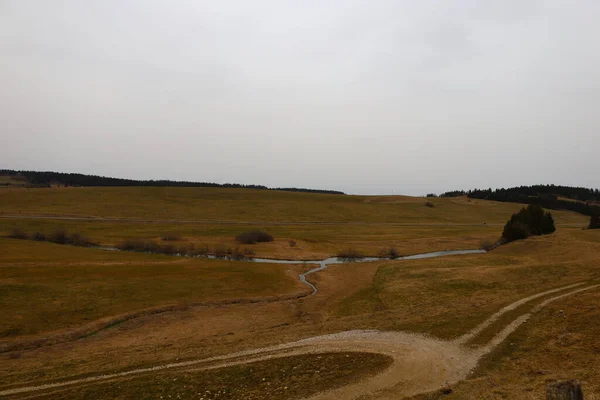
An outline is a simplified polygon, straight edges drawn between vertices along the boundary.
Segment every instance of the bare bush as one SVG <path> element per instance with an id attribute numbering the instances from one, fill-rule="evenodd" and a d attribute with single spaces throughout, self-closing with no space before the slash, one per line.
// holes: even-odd
<path id="1" fill-rule="evenodd" d="M 387 248 L 383 249 L 379 252 L 379 256 L 383 258 L 386 258 L 395 259 L 401 256 L 400 255 L 396 248 L 392 246 L 392 247 Z"/>
<path id="2" fill-rule="evenodd" d="M 91 240 L 87 237 L 81 234 L 77 233 L 73 233 L 69 235 L 67 235 L 67 243 L 72 245 L 79 246 L 87 247 L 96 245 L 96 243 Z"/>
<path id="3" fill-rule="evenodd" d="M 49 240 L 54 243 L 59 244 L 67 244 L 68 239 L 68 235 L 65 229 L 58 229 L 51 235 Z"/>
<path id="4" fill-rule="evenodd" d="M 270 242 L 274 240 L 272 236 L 268 233 L 264 231 L 258 230 L 252 230 L 240 234 L 236 236 L 236 241 L 242 244 L 254 244 L 262 242 Z"/>
<path id="5" fill-rule="evenodd" d="M 214 256 L 217 258 L 225 258 L 228 254 L 228 249 L 220 246 L 216 248 L 214 252 Z"/>
<path id="6" fill-rule="evenodd" d="M 128 239 L 117 245 L 117 248 L 126 251 L 130 251 L 162 254 L 171 255 L 175 255 L 177 254 L 189 256 L 205 255 L 208 253 L 208 249 L 200 248 L 198 249 L 191 243 L 178 246 L 174 244 L 163 244 L 155 242 L 151 240 L 143 239 Z"/>
<path id="7" fill-rule="evenodd" d="M 149 240 L 139 239 L 128 239 L 115 246 L 118 248 L 125 251 L 148 252 L 153 252 L 157 247 L 155 243 Z"/>
<path id="8" fill-rule="evenodd" d="M 193 246 L 193 251 L 192 255 L 199 256 L 205 256 L 209 254 L 209 250 L 207 246 L 203 245 L 205 246 L 199 247 L 197 247 Z"/>
<path id="9" fill-rule="evenodd" d="M 480 245 L 482 249 L 486 251 L 490 251 L 494 249 L 499 246 L 499 241 L 483 240 Z"/>
<path id="10" fill-rule="evenodd" d="M 32 239 L 38 241 L 45 241 L 47 240 L 47 236 L 43 233 L 38 231 L 32 235 Z"/>
<path id="11" fill-rule="evenodd" d="M 233 249 L 228 249 L 227 253 L 227 258 L 234 260 L 243 260 L 251 258 L 251 257 L 254 253 L 253 251 L 249 249 L 243 250 L 238 247 L 237 247 Z"/>
<path id="12" fill-rule="evenodd" d="M 338 252 L 337 255 L 338 258 L 349 259 L 357 259 L 364 258 L 364 254 L 356 249 L 350 248 L 346 249 Z"/>
<path id="13" fill-rule="evenodd" d="M 296 247 L 297 244 L 295 240 L 291 239 L 288 242 L 290 247 Z"/>
<path id="14" fill-rule="evenodd" d="M 76 233 L 69 234 L 65 229 L 58 229 L 52 235 L 47 235 L 41 232 L 37 231 L 30 236 L 21 229 L 19 228 L 15 228 L 8 237 L 19 239 L 29 239 L 39 241 L 46 241 L 58 244 L 64 245 L 68 244 L 78 246 L 93 246 L 97 244 L 82 234 Z"/>

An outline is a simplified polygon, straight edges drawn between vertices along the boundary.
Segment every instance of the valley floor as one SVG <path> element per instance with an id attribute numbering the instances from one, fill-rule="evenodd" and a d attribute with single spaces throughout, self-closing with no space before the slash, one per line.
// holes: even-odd
<path id="1" fill-rule="evenodd" d="M 0 312 L 11 317 L 0 320 L 0 397 L 17 398 L 197 398 L 209 399 L 264 398 L 393 398 L 413 396 L 417 399 L 543 398 L 546 383 L 556 379 L 580 379 L 588 399 L 600 390 L 594 377 L 600 372 L 596 345 L 600 274 L 600 233 L 571 226 L 582 221 L 569 213 L 559 214 L 556 234 L 511 243 L 489 253 L 422 260 L 390 260 L 332 265 L 310 277 L 320 291 L 310 297 L 297 275 L 315 266 L 181 258 L 171 256 L 109 251 L 0 237 Z M 383 248 L 394 246 L 403 254 L 478 247 L 481 241 L 497 238 L 505 209 L 496 210 L 495 203 L 472 204 L 439 199 L 435 209 L 422 211 L 422 200 L 405 198 L 399 203 L 387 203 L 394 198 L 349 199 L 350 213 L 378 212 L 375 224 L 290 225 L 250 226 L 269 230 L 276 241 L 251 246 L 258 256 L 301 259 L 325 257 L 350 247 L 374 256 Z M 15 226 L 31 232 L 61 229 L 81 233 L 106 246 L 134 236 L 159 241 L 164 233 L 178 233 L 184 242 L 233 246 L 241 225 L 156 223 L 20 218 L 0 218 L 0 235 L 8 235 Z M 465 207 L 474 207 L 472 215 L 482 216 L 461 221 L 450 214 Z M 323 220 L 328 204 L 309 196 L 308 202 Z M 253 206 L 266 200 L 257 196 L 244 207 L 237 205 L 237 215 L 250 215 Z M 403 217 L 420 214 L 421 225 L 401 225 Z M 23 207 L 33 214 L 36 207 L 25 198 Z M 287 210 L 278 220 L 294 220 L 294 214 Z M 186 195 L 192 205 L 194 192 L 173 192 Z M 439 389 L 451 387 L 452 394 L 442 394 Z M 5 216 L 16 211 L 9 207 L 2 210 Z M 373 202 L 383 203 L 382 209 L 371 208 Z M 165 217 L 178 219 L 179 210 Z M 102 195 L 117 198 L 111 190 Z M 152 214 L 154 205 L 143 205 Z"/>

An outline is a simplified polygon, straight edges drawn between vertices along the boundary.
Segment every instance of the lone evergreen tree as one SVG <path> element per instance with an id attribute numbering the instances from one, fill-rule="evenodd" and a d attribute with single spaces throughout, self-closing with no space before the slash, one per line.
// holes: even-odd
<path id="1" fill-rule="evenodd" d="M 509 221 L 505 225 L 502 236 L 507 242 L 526 238 L 533 235 L 540 235 L 551 234 L 556 230 L 553 217 L 549 212 L 545 212 L 541 206 L 537 204 L 531 204 L 525 208 L 523 208 L 517 213 L 513 214 Z"/>

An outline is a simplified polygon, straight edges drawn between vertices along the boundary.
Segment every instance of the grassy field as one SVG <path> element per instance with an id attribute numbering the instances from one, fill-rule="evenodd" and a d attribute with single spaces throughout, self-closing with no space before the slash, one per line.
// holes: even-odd
<path id="1" fill-rule="evenodd" d="M 598 316 L 597 305 L 600 301 L 600 293 L 594 290 L 549 306 L 511 336 L 510 342 L 504 344 L 491 355 L 472 378 L 453 387 L 453 393 L 449 395 L 438 392 L 414 397 L 414 400 L 469 399 L 544 399 L 546 383 L 575 379 L 581 381 L 585 399 L 596 400 L 600 399 L 600 384 L 597 378 L 600 373 L 600 349 L 597 338 L 600 333 L 600 325 L 596 323 Z"/>
<path id="2" fill-rule="evenodd" d="M 13 215 L 24 214 L 63 215 L 80 216 L 174 220 L 193 220 L 277 222 L 295 221 L 299 222 L 408 223 L 504 223 L 510 215 L 520 208 L 516 204 L 492 202 L 463 198 L 427 199 L 434 204 L 434 208 L 425 206 L 426 199 L 398 196 L 362 196 L 317 194 L 243 189 L 187 188 L 140 187 L 114 188 L 91 187 L 85 188 L 21 189 L 11 188 L 0 191 L 1 205 L 0 212 Z M 568 212 L 555 212 L 557 223 L 585 224 L 586 217 Z"/>
<path id="3" fill-rule="evenodd" d="M 600 281 L 600 231 L 581 230 L 589 218 L 577 214 L 553 211 L 558 227 L 556 234 L 511 243 L 486 254 L 411 261 L 402 260 L 334 265 L 310 278 L 320 288 L 316 296 L 284 302 L 193 307 L 194 303 L 224 299 L 277 296 L 304 291 L 296 278 L 301 268 L 256 263 L 179 258 L 167 256 L 118 252 L 0 238 L 0 310 L 11 317 L 0 322 L 1 342 L 72 329 L 97 320 L 164 305 L 181 305 L 172 312 L 144 315 L 81 340 L 0 354 L 0 373 L 7 385 L 155 365 L 162 362 L 209 357 L 323 334 L 355 329 L 397 330 L 424 333 L 447 339 L 457 338 L 507 304 L 534 293 L 574 283 Z M 264 228 L 276 238 L 274 242 L 249 246 L 260 256 L 298 259 L 323 258 L 349 246 L 374 256 L 384 247 L 395 246 L 402 255 L 437 250 L 479 247 L 481 241 L 497 239 L 506 220 L 521 207 L 515 204 L 457 199 L 433 199 L 434 208 L 424 206 L 425 199 L 387 196 L 343 196 L 227 189 L 147 188 L 86 188 L 0 189 L 1 214 L 50 214 L 174 220 L 263 221 L 255 226 L 218 223 L 160 223 L 0 218 L 0 237 L 15 228 L 50 233 L 59 228 L 81 233 L 108 246 L 129 238 L 160 239 L 166 233 L 182 235 L 181 242 L 210 246 L 235 246 L 234 236 L 250 228 Z M 594 338 L 598 328 L 583 322 L 598 319 L 597 292 L 558 301 L 512 335 L 509 341 L 489 355 L 472 378 L 456 386 L 450 398 L 541 398 L 547 379 L 580 378 L 597 390 L 590 380 L 598 371 Z M 292 398 L 313 392 L 281 393 L 281 386 L 292 388 L 298 383 L 277 373 L 294 362 L 287 360 L 206 373 L 167 373 L 105 385 L 56 392 L 65 398 L 113 397 L 119 389 L 127 397 L 143 395 L 154 381 L 169 395 L 196 390 L 195 382 L 222 392 L 236 381 L 247 379 L 247 392 L 258 398 L 263 386 L 251 385 L 258 373 L 274 384 L 270 397 Z M 340 384 L 361 377 L 369 370 L 354 366 L 326 380 Z M 283 221 L 343 222 L 339 224 L 268 224 Z M 500 327 L 501 321 L 484 331 L 482 338 L 490 338 Z M 568 354 L 577 356 L 583 368 L 574 363 L 563 365 Z M 316 378 L 312 387 L 317 391 L 329 386 Z M 306 371 L 316 368 L 317 361 L 304 359 Z M 567 317 L 554 327 L 560 309 Z M 389 222 L 417 224 L 411 226 L 393 225 Z"/>
<path id="4" fill-rule="evenodd" d="M 116 252 L 36 242 L 0 238 L 0 247 L 7 249 L 0 254 L 0 312 L 11 317 L 0 320 L 0 340 L 74 327 L 104 317 L 118 315 L 136 310 L 172 304 L 184 307 L 197 302 L 279 295 L 305 291 L 293 274 L 287 273 L 285 269 L 276 265 L 200 259 L 187 259 L 164 256 Z"/>
<path id="5" fill-rule="evenodd" d="M 235 240 L 235 236 L 248 230 L 257 229 L 265 230 L 274 236 L 275 241 L 248 246 L 242 244 L 241 249 L 252 249 L 257 256 L 288 259 L 321 259 L 336 255 L 341 249 L 354 248 L 365 254 L 376 256 L 385 248 L 394 247 L 402 254 L 412 254 L 440 250 L 470 249 L 480 247 L 482 241 L 496 241 L 500 235 L 502 227 L 485 225 L 471 226 L 442 226 L 433 228 L 426 226 L 402 226 L 386 225 L 378 226 L 356 225 L 349 227 L 345 225 L 278 225 L 274 226 L 256 225 L 180 224 L 159 224 L 149 223 L 48 220 L 0 218 L 0 235 L 7 236 L 14 228 L 18 228 L 30 234 L 41 232 L 47 235 L 61 229 L 71 232 L 81 233 L 95 242 L 112 247 L 128 239 L 146 239 L 161 242 L 161 238 L 167 234 L 175 234 L 183 238 L 173 244 L 192 243 L 198 247 L 205 246 L 212 250 L 219 248 L 234 248 L 239 245 Z"/>
<path id="6" fill-rule="evenodd" d="M 385 263 L 378 268 L 371 285 L 343 299 L 333 309 L 334 314 L 341 317 L 364 317 L 368 326 L 386 330 L 403 330 L 427 332 L 443 338 L 454 338 L 471 328 L 498 309 L 501 304 L 508 303 L 544 289 L 584 281 L 600 279 L 600 232 L 572 229 L 559 232 L 552 236 L 533 238 L 503 246 L 487 254 L 464 257 L 452 257 L 427 260 L 414 260 L 409 263 L 401 261 Z M 367 327 L 361 323 L 358 327 Z"/>
<path id="7" fill-rule="evenodd" d="M 466 332 L 503 306 L 531 294 L 569 284 L 600 279 L 600 232 L 571 229 L 552 235 L 509 244 L 487 254 L 426 260 L 396 261 L 331 266 L 327 271 L 314 277 L 321 291 L 316 296 L 297 302 L 240 305 L 223 308 L 194 308 L 125 323 L 94 338 L 76 342 L 77 353 L 67 344 L 18 353 L 18 358 L 0 361 L 0 372 L 8 382 L 55 378 L 67 375 L 84 375 L 94 371 L 111 371 L 167 362 L 176 359 L 194 359 L 294 340 L 315 335 L 361 328 L 420 332 L 451 339 Z M 554 343 L 562 334 L 559 328 L 545 329 L 554 322 L 557 310 L 564 310 L 567 316 L 583 312 L 576 325 L 568 325 L 573 337 L 578 337 L 581 323 L 598 317 L 595 294 L 591 293 L 559 301 L 542 313 L 510 337 L 510 341 L 490 355 L 474 377 L 456 386 L 454 398 L 540 398 L 546 379 L 578 378 L 590 380 L 597 371 L 595 365 L 594 323 L 581 332 L 587 340 L 576 340 L 577 355 L 585 367 L 579 369 L 574 362 L 566 369 L 560 367 L 567 351 Z M 206 385 L 217 385 L 228 372 L 204 376 Z M 536 347 L 539 340 L 548 340 L 557 352 L 546 353 Z M 168 386 L 171 391 L 183 391 L 190 380 L 186 378 Z M 64 392 L 78 397 L 80 393 L 110 393 L 110 386 L 99 390 Z M 264 376 L 268 380 L 277 378 L 276 369 L 268 362 L 265 367 L 272 372 Z M 534 369 L 540 359 L 542 373 L 527 372 L 526 368 Z M 140 380 L 130 382 L 134 389 L 140 387 Z M 151 378 L 162 382 L 168 374 Z M 495 333 L 499 327 L 492 325 L 488 330 Z M 525 347 L 527 353 L 518 353 Z"/>
<path id="8" fill-rule="evenodd" d="M 115 245 L 124 240 L 134 238 L 158 240 L 165 234 L 175 234 L 182 237 L 182 243 L 193 243 L 213 250 L 220 247 L 236 247 L 234 236 L 249 229 L 265 229 L 275 237 L 274 242 L 255 245 L 251 247 L 257 256 L 292 259 L 316 259 L 332 256 L 345 249 L 353 248 L 367 255 L 376 255 L 385 248 L 395 247 L 400 254 L 412 254 L 431 251 L 479 248 L 484 241 L 493 242 L 500 236 L 503 223 L 522 206 L 517 204 L 490 202 L 465 198 L 427 199 L 435 204 L 433 208 L 425 206 L 425 199 L 399 196 L 346 196 L 238 189 L 174 188 L 77 188 L 21 189 L 12 188 L 1 191 L 0 215 L 52 215 L 94 217 L 136 218 L 155 222 L 56 220 L 13 218 L 0 218 L 0 235 L 6 235 L 14 228 L 49 234 L 59 229 L 80 233 L 103 245 Z M 558 226 L 585 226 L 588 218 L 571 212 L 552 211 Z M 179 224 L 177 220 L 216 221 L 211 223 L 188 222 Z M 232 221 L 245 224 L 227 224 L 222 221 Z M 314 224 L 301 224 L 308 221 L 319 222 Z"/>

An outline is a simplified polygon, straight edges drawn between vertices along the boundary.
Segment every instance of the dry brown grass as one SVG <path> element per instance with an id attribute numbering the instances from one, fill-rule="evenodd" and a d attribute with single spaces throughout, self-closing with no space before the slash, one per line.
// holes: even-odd
<path id="1" fill-rule="evenodd" d="M 78 232 L 103 245 L 115 245 L 127 240 L 159 241 L 166 235 L 182 239 L 177 244 L 192 244 L 213 251 L 219 248 L 234 248 L 237 244 L 234 238 L 242 231 L 267 231 L 276 239 L 272 242 L 251 245 L 257 257 L 316 259 L 329 257 L 347 248 L 353 248 L 368 256 L 376 256 L 383 247 L 395 247 L 402 255 L 429 251 L 478 248 L 483 240 L 493 242 L 500 237 L 503 225 L 511 214 L 519 210 L 522 205 L 460 198 L 430 199 L 435 208 L 424 207 L 422 198 L 399 196 L 350 196 L 208 188 L 56 188 L 52 189 L 7 189 L 3 194 L 0 215 L 61 215 L 94 216 L 142 219 L 136 222 L 47 220 L 0 218 L 0 234 L 8 234 L 15 228 L 30 232 L 52 232 L 58 229 Z M 557 211 L 553 213 L 559 229 L 566 224 L 588 225 L 587 218 L 578 214 Z M 244 225 L 192 222 L 181 224 L 171 220 L 190 220 L 233 221 Z M 289 222 L 316 222 L 309 224 L 295 224 Z M 159 220 L 145 224 L 146 220 Z"/>
<path id="2" fill-rule="evenodd" d="M 346 225 L 281 225 L 268 227 L 268 231 L 276 238 L 273 242 L 241 246 L 242 250 L 251 248 L 258 257 L 290 259 L 323 259 L 334 255 L 345 248 L 352 247 L 367 255 L 377 256 L 383 247 L 394 247 L 402 254 L 411 254 L 428 251 L 478 248 L 482 240 L 496 241 L 501 233 L 501 226 L 480 225 L 476 226 L 434 226 L 354 225 L 350 227 Z M 185 239 L 175 243 L 179 246 L 193 245 L 198 249 L 205 248 L 212 252 L 219 248 L 234 248 L 239 245 L 234 238 L 240 231 L 240 227 L 235 225 L 179 224 L 159 224 L 67 221 L 13 219 L 0 219 L 0 236 L 10 233 L 12 229 L 18 228 L 28 232 L 51 232 L 57 229 L 80 232 L 92 240 L 108 246 L 115 246 L 128 240 L 160 242 L 165 229 L 178 230 Z M 251 226 L 243 229 L 265 229 L 260 226 Z"/>
<path id="3" fill-rule="evenodd" d="M 454 399 L 518 399 L 529 400 L 545 398 L 545 387 L 548 382 L 576 379 L 582 383 L 585 399 L 599 399 L 600 385 L 597 378 L 600 373 L 600 349 L 597 338 L 600 334 L 600 324 L 595 323 L 599 316 L 597 304 L 600 300 L 600 291 L 590 291 L 558 301 L 550 305 L 524 325 L 505 343 L 487 358 L 475 376 L 453 387 L 453 394 L 449 396 L 434 393 L 415 397 L 415 400 Z"/>
<path id="4" fill-rule="evenodd" d="M 429 199 L 435 208 L 423 207 L 423 198 L 400 196 L 370 196 L 332 195 L 240 189 L 155 187 L 89 187 L 87 188 L 7 189 L 2 191 L 1 213 L 21 215 L 31 214 L 112 217 L 123 218 L 194 220 L 281 222 L 285 221 L 398 223 L 505 223 L 508 216 L 520 209 L 522 205 L 461 198 L 449 198 Z M 553 211 L 557 223 L 570 222 L 585 225 L 585 217 L 574 213 Z"/>
<path id="5" fill-rule="evenodd" d="M 41 378 L 48 379 L 105 370 L 115 370 L 168 362 L 177 358 L 200 358 L 278 343 L 315 335 L 359 328 L 424 332 L 449 339 L 464 333 L 508 303 L 544 289 L 598 277 L 600 235 L 592 231 L 573 230 L 551 236 L 513 243 L 488 254 L 413 261 L 385 261 L 373 263 L 336 265 L 313 277 L 321 291 L 315 296 L 298 301 L 264 304 L 243 304 L 224 307 L 193 308 L 176 314 L 161 314 L 127 322 L 84 341 L 76 342 L 77 353 L 72 351 L 72 345 L 60 345 L 26 351 L 21 359 L 0 364 L 0 372 L 11 382 Z M 491 365 L 496 365 L 505 356 L 501 353 L 494 353 Z"/>
<path id="6" fill-rule="evenodd" d="M 359 264 L 334 265 L 310 278 L 321 290 L 314 296 L 294 301 L 193 306 L 195 301 L 251 294 L 240 288 L 247 283 L 263 295 L 297 290 L 296 274 L 304 267 L 276 266 L 267 270 L 237 270 L 239 265 L 185 261 L 165 256 L 119 253 L 0 238 L 0 285 L 20 285 L 19 294 L 31 290 L 36 303 L 31 305 L 28 296 L 9 293 L 2 306 L 17 310 L 15 324 L 43 330 L 47 321 L 41 315 L 53 315 L 51 324 L 83 324 L 78 314 L 118 316 L 124 304 L 133 306 L 125 312 L 135 312 L 149 305 L 172 305 L 177 311 L 143 316 L 117 324 L 79 341 L 20 351 L 20 357 L 0 356 L 0 372 L 5 385 L 53 380 L 69 376 L 128 369 L 181 359 L 201 358 L 284 342 L 315 335 L 359 328 L 423 332 L 445 338 L 458 337 L 508 303 L 540 291 L 577 282 L 600 279 L 600 232 L 562 227 L 561 222 L 587 223 L 587 218 L 557 212 L 558 232 L 553 235 L 512 243 L 487 254 L 412 261 L 401 260 Z M 159 215 L 160 207 L 165 207 L 167 218 L 202 218 L 219 215 L 231 206 L 231 219 L 308 220 L 350 220 L 355 212 L 357 221 L 437 223 L 441 221 L 479 223 L 475 226 L 307 225 L 267 226 L 276 241 L 252 246 L 257 255 L 287 258 L 323 258 L 349 246 L 372 256 L 385 247 L 394 247 L 403 254 L 445 249 L 478 248 L 482 239 L 498 239 L 501 228 L 489 223 L 502 223 L 521 206 L 464 199 L 432 199 L 436 208 L 423 207 L 423 199 L 396 197 L 323 196 L 296 194 L 272 194 L 273 198 L 249 190 L 247 203 L 237 191 L 153 190 L 73 192 L 79 201 L 95 193 L 120 214 L 127 215 L 129 204 L 120 210 L 114 205 L 118 194 L 141 195 L 141 215 Z M 586 394 L 598 390 L 592 378 L 597 372 L 597 306 L 597 292 L 591 292 L 555 303 L 515 333 L 483 363 L 478 376 L 453 388 L 455 393 L 448 398 L 539 398 L 545 379 L 577 378 L 583 381 Z M 200 224 L 160 224 L 18 220 L 0 219 L 0 231 L 9 232 L 15 224 L 26 224 L 23 228 L 58 227 L 71 228 L 105 244 L 133 237 L 159 240 L 164 232 L 177 232 L 188 241 L 212 247 L 231 247 L 239 226 Z M 67 212 L 49 201 L 67 201 L 67 194 L 51 194 L 47 204 L 36 209 L 33 203 L 37 195 L 33 189 L 23 208 L 24 212 Z M 72 212 L 111 216 L 103 205 L 81 205 Z M 63 319 L 60 303 L 53 303 L 57 292 L 64 303 L 78 311 Z M 112 297 L 115 305 L 98 314 L 93 307 L 106 304 Z M 13 210 L 14 200 L 2 204 L 2 211 Z M 556 314 L 562 309 L 566 316 L 557 325 Z M 70 287 L 74 296 L 65 297 L 64 288 Z M 118 287 L 117 298 L 105 290 Z M 13 196 L 16 190 L 12 188 L 1 196 Z M 171 288 L 163 294 L 163 284 Z M 266 229 L 260 225 L 245 228 Z M 77 309 L 77 298 L 84 299 Z"/>
<path id="7" fill-rule="evenodd" d="M 14 317 L 0 320 L 0 339 L 11 340 L 19 337 L 68 328 L 68 335 L 80 336 L 135 316 L 169 310 L 176 304 L 185 301 L 191 304 L 220 301 L 239 302 L 244 299 L 273 298 L 283 295 L 293 295 L 307 292 L 294 276 L 277 265 L 198 259 L 178 259 L 141 254 L 134 258 L 125 253 L 117 253 L 94 249 L 81 249 L 77 252 L 73 252 L 74 247 L 35 242 L 25 242 L 19 240 L 1 239 L 10 249 L 0 257 L 0 280 L 2 301 L 0 305 L 0 312 Z M 36 261 L 13 262 L 15 248 L 25 251 Z M 80 325 L 86 325 L 97 320 L 91 328 L 84 329 L 83 333 L 74 328 Z M 77 263 L 77 255 L 83 260 Z M 100 319 L 111 316 L 106 321 Z"/>
<path id="8" fill-rule="evenodd" d="M 336 388 L 377 373 L 389 366 L 392 359 L 384 355 L 364 353 L 324 353 L 316 355 L 291 356 L 273 360 L 256 362 L 250 364 L 226 367 L 218 370 L 200 371 L 172 371 L 153 376 L 149 375 L 136 378 L 121 379 L 107 383 L 91 385 L 81 388 L 70 388 L 56 391 L 38 398 L 55 399 L 94 399 L 169 398 L 180 399 L 195 398 L 209 400 L 231 400 L 235 399 L 270 400 L 281 400 L 293 398 L 304 398 L 328 389 Z"/>

